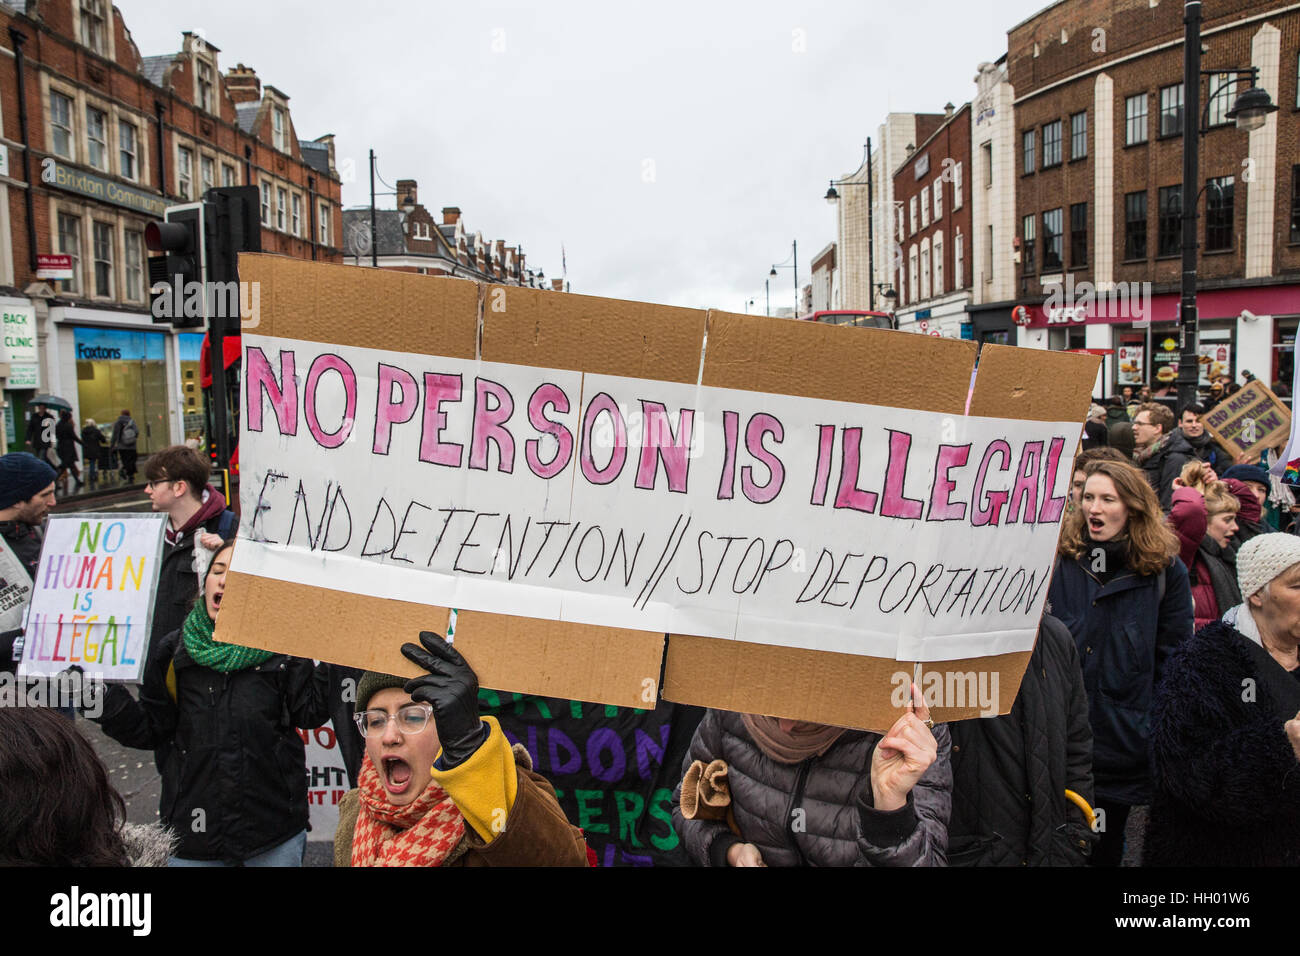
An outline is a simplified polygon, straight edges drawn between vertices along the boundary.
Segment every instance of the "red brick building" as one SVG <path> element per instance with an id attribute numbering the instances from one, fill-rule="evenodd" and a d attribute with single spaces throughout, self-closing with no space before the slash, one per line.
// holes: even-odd
<path id="1" fill-rule="evenodd" d="M 0 301 L 7 327 L 22 328 L 31 345 L 5 355 L 8 442 L 22 442 L 23 405 L 36 389 L 68 398 L 79 423 L 90 417 L 103 427 L 128 407 L 141 428 L 140 451 L 147 454 L 202 428 L 202 400 L 196 381 L 200 335 L 151 321 L 144 226 L 171 205 L 195 201 L 211 186 L 257 185 L 261 193 L 262 250 L 307 259 L 340 262 L 341 188 L 331 136 L 301 141 L 294 130 L 288 96 L 241 64 L 222 75 L 218 48 L 187 32 L 178 53 L 142 57 L 119 11 L 105 0 L 35 0 L 21 13 L 0 4 L 0 125 L 7 148 L 0 174 Z M 71 263 L 46 261 L 39 271 L 40 257 L 67 256 Z"/>
<path id="2" fill-rule="evenodd" d="M 954 338 L 961 337 L 972 280 L 971 205 L 967 173 L 970 169 L 971 113 L 969 102 L 957 109 L 948 103 L 944 114 L 922 114 L 917 117 L 918 137 L 924 136 L 893 174 L 894 236 L 901 251 L 895 262 L 898 327 L 903 330 L 924 332 Z"/>
<path id="3" fill-rule="evenodd" d="M 1181 265 L 1183 82 L 1183 3 L 1142 0 L 1073 0 L 1055 4 L 1010 30 L 1007 64 L 1014 95 L 1018 303 L 1030 307 L 1030 325 L 1020 333 L 1021 345 L 1112 350 L 1103 369 L 1102 390 L 1172 379 L 1177 361 L 1177 310 Z M 1200 179 L 1197 198 L 1198 280 L 1204 384 L 1212 370 L 1237 377 L 1246 368 L 1262 379 L 1289 381 L 1300 310 L 1300 8 L 1255 0 L 1218 0 L 1203 4 L 1202 69 L 1215 74 L 1201 77 Z M 1235 70 L 1254 66 L 1278 110 L 1257 131 L 1240 131 L 1226 114 L 1249 76 Z"/>

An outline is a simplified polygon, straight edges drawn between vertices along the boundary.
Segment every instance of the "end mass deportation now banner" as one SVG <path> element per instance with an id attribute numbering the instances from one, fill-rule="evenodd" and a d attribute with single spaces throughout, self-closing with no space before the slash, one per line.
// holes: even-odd
<path id="1" fill-rule="evenodd" d="M 1096 358 L 986 348 L 968 414 L 964 413 L 975 348 L 968 343 L 401 275 L 247 257 L 240 276 L 263 286 L 261 326 L 244 334 L 240 535 L 217 637 L 376 669 L 410 671 L 395 649 L 421 627 L 439 629 L 451 607 L 460 609 L 455 638 L 487 687 L 636 706 L 666 699 L 859 726 L 891 723 L 896 674 L 975 659 L 1007 673 L 999 685 L 1014 689 L 1035 638 Z"/>

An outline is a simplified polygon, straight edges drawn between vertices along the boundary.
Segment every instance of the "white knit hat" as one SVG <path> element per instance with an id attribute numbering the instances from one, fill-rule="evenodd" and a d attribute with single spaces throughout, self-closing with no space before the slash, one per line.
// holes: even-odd
<path id="1" fill-rule="evenodd" d="M 1252 538 L 1243 545 L 1237 555 L 1236 562 L 1239 586 L 1243 600 L 1250 597 L 1291 566 L 1300 563 L 1300 536 L 1283 533 L 1267 533 Z"/>

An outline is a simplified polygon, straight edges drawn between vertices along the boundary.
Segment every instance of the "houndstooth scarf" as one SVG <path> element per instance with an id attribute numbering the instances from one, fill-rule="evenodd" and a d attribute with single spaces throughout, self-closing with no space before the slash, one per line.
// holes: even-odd
<path id="1" fill-rule="evenodd" d="M 465 819 L 450 796 L 431 781 L 412 804 L 402 807 L 393 806 L 388 800 L 377 771 L 368 754 L 364 759 L 359 776 L 360 805 L 352 846 L 351 866 L 364 866 L 439 867 L 465 836 Z"/>

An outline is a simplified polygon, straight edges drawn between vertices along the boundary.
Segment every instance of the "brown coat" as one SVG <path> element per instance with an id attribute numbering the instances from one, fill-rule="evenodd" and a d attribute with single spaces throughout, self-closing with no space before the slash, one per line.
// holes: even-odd
<path id="1" fill-rule="evenodd" d="M 526 750 L 517 745 L 514 749 L 518 779 L 516 797 L 502 832 L 488 845 L 467 824 L 464 837 L 443 862 L 444 866 L 501 867 L 588 866 L 587 849 L 581 830 L 571 825 L 559 805 L 553 788 L 547 779 L 531 770 L 531 762 Z M 346 793 L 339 804 L 339 821 L 334 843 L 334 866 L 350 867 L 352 843 L 360 808 L 359 789 Z"/>

